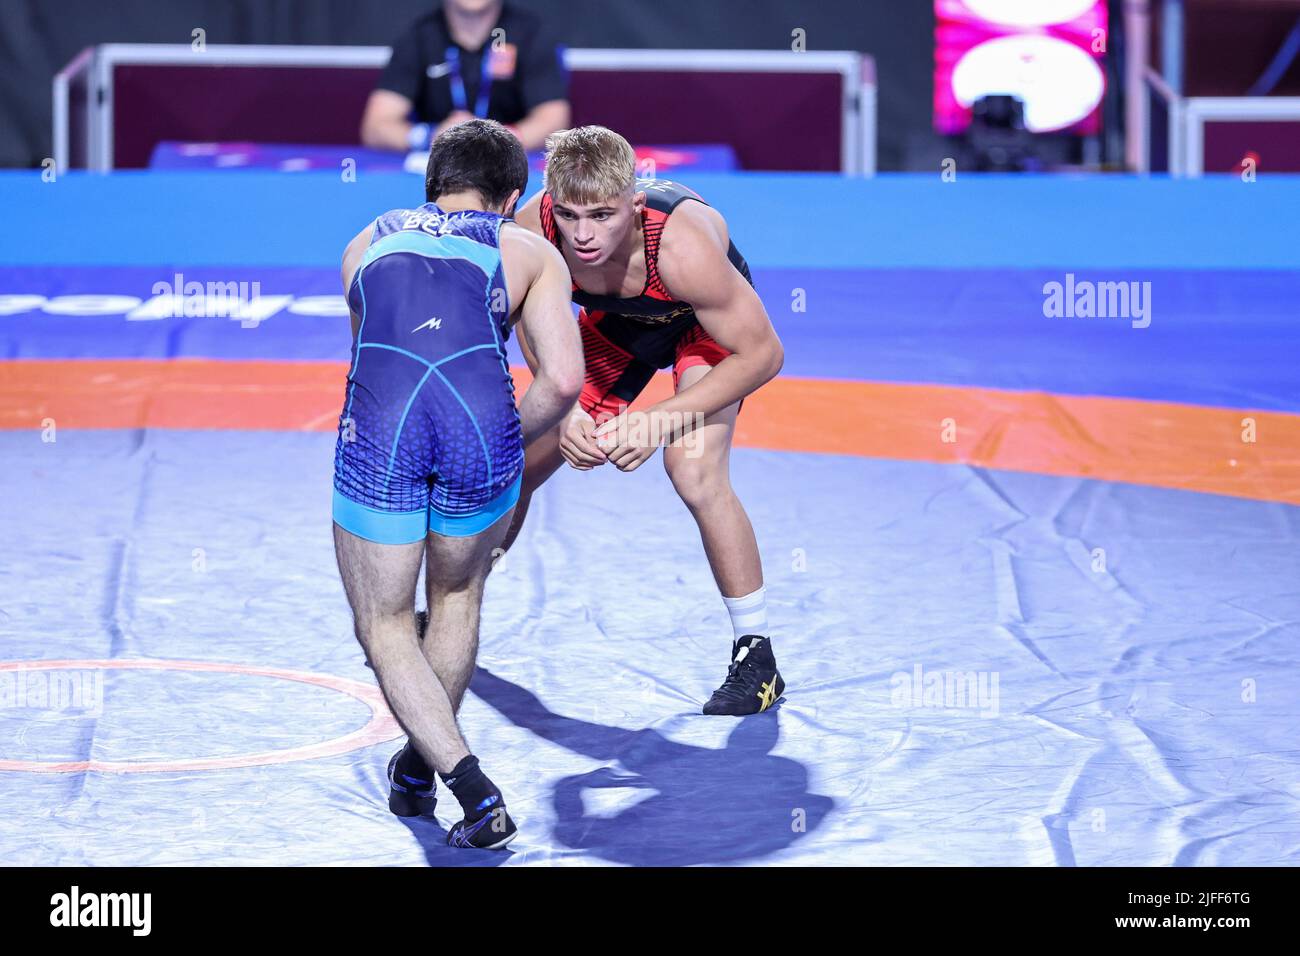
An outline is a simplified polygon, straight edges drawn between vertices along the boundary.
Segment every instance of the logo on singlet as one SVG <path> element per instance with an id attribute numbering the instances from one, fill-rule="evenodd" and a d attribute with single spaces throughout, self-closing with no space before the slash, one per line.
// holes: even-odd
<path id="1" fill-rule="evenodd" d="M 636 181 L 636 187 L 641 190 L 646 191 L 654 191 L 667 192 L 672 190 L 675 184 L 671 181 L 657 179 L 655 178 L 638 178 Z"/>
<path id="2" fill-rule="evenodd" d="M 426 329 L 435 330 L 435 331 L 441 328 L 441 318 L 433 317 L 426 322 L 412 330 L 412 333 Z"/>
<path id="3" fill-rule="evenodd" d="M 401 229 L 406 230 L 418 230 L 435 238 L 454 233 L 459 226 L 464 223 L 467 217 L 464 213 L 453 213 L 447 214 L 421 210 L 413 210 L 403 217 Z"/>

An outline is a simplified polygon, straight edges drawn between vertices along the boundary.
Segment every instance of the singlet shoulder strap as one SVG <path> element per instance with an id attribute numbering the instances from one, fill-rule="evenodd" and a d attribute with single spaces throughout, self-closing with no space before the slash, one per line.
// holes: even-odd
<path id="1" fill-rule="evenodd" d="M 644 294 L 666 301 L 671 301 L 672 297 L 662 282 L 659 271 L 659 256 L 663 232 L 669 219 L 669 214 L 646 205 L 643 214 L 644 243 L 647 277 L 647 281 Z"/>
<path id="2" fill-rule="evenodd" d="M 552 198 L 549 192 L 543 192 L 539 208 L 539 217 L 544 237 L 554 245 L 559 246 L 558 230 L 556 226 Z"/>

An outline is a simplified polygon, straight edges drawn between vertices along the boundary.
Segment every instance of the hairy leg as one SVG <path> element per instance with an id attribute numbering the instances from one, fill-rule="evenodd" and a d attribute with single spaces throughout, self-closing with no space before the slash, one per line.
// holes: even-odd
<path id="1" fill-rule="evenodd" d="M 440 772 L 448 772 L 469 752 L 456 724 L 449 695 L 417 645 L 414 616 L 414 596 L 425 542 L 402 545 L 384 545 L 360 538 L 335 524 L 333 529 L 338 566 L 353 614 L 356 635 L 372 664 L 388 706 L 422 758 Z"/>
<path id="2" fill-rule="evenodd" d="M 446 537 L 431 533 L 427 538 L 426 586 L 429 620 L 422 647 L 425 658 L 445 689 L 453 712 L 458 710 L 474 670 L 478 644 L 480 613 L 485 580 L 492 564 L 494 550 L 500 548 L 511 525 L 512 514 L 507 513 L 485 531 L 472 537 Z"/>

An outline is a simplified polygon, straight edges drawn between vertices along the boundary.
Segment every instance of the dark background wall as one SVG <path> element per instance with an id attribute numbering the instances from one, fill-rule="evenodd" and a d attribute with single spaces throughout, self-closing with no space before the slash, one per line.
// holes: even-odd
<path id="1" fill-rule="evenodd" d="M 208 43 L 387 45 L 413 20 L 433 6 L 430 0 L 27 0 L 0 0 L 0 166 L 34 166 L 51 153 L 51 79 L 83 47 L 109 42 L 190 43 L 193 29 L 203 27 Z M 902 168 L 910 151 L 931 151 L 931 80 L 934 19 L 932 0 L 513 0 L 550 16 L 567 45 L 576 47 L 702 49 L 789 49 L 794 28 L 805 29 L 808 50 L 856 50 L 876 56 L 879 77 L 880 163 L 883 169 Z M 761 103 L 737 102 L 736 110 L 761 110 Z"/>
<path id="2" fill-rule="evenodd" d="M 809 50 L 849 49 L 873 54 L 878 64 L 879 162 L 882 169 L 934 169 L 956 146 L 931 132 L 934 0 L 512 0 L 548 15 L 567 44 L 578 47 L 790 49 L 792 29 L 804 28 Z M 51 77 L 84 47 L 107 42 L 190 43 L 192 29 L 203 27 L 208 43 L 388 45 L 411 21 L 432 7 L 432 0 L 7 0 L 0 0 L 0 166 L 35 166 L 51 153 Z M 1194 95 L 1241 95 L 1266 67 L 1300 12 L 1300 0 L 1187 0 L 1187 91 Z M 1113 130 L 1119 127 L 1122 0 L 1113 0 L 1106 120 Z M 1293 95 L 1300 91 L 1300 61 L 1297 57 L 1274 92 Z M 1151 51 L 1159 62 L 1159 0 L 1150 0 L 1155 19 Z M 761 103 L 737 102 L 736 110 L 762 110 Z"/>

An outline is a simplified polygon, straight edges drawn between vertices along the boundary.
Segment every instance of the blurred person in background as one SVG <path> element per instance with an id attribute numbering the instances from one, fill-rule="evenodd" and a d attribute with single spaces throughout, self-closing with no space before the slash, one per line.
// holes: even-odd
<path id="1" fill-rule="evenodd" d="M 412 24 L 394 44 L 390 60 L 367 103 L 361 125 L 361 141 L 371 148 L 426 151 L 434 138 L 448 128 L 475 118 L 490 118 L 507 126 L 529 151 L 541 148 L 548 134 L 567 127 L 571 119 L 560 46 L 537 15 L 501 0 L 448 0 Z"/>

